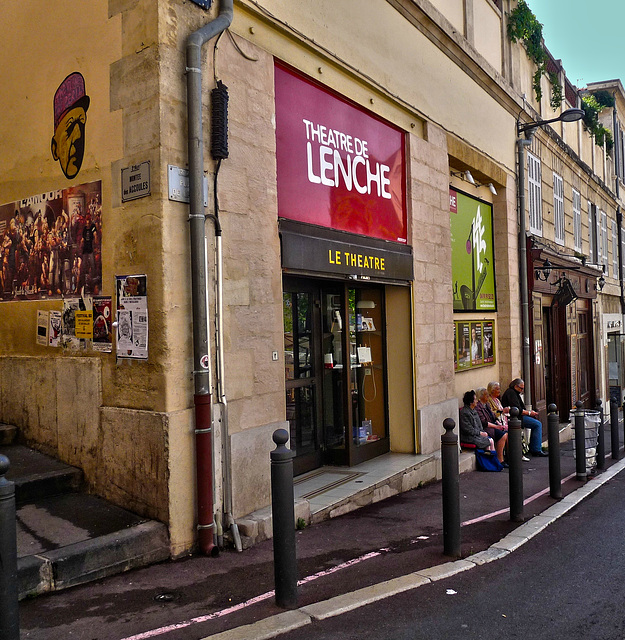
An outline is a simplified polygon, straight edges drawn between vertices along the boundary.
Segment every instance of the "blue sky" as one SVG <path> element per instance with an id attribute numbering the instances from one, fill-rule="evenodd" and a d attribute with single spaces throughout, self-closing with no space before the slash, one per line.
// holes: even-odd
<path id="1" fill-rule="evenodd" d="M 586 0 L 526 0 L 529 6 L 543 26 L 545 44 L 555 59 L 561 59 L 568 79 L 575 85 L 581 88 L 590 82 L 609 80 L 617 78 L 625 83 L 625 50 L 622 26 L 625 22 L 625 2 L 621 0 L 595 0 L 591 3 Z"/>

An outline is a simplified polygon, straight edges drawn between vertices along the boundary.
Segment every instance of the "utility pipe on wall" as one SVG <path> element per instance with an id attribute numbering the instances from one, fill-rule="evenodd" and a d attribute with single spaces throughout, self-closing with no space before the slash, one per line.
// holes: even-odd
<path id="1" fill-rule="evenodd" d="M 204 146 L 202 124 L 202 80 L 201 61 L 203 45 L 229 27 L 233 17 L 233 0 L 222 0 L 218 16 L 206 25 L 189 36 L 186 45 L 186 65 L 188 120 L 188 151 L 190 190 L 190 210 L 189 215 L 192 282 L 193 331 L 193 363 L 198 505 L 198 534 L 200 550 L 207 555 L 213 551 L 214 543 L 213 500 L 212 429 L 210 395 L 210 361 L 208 339 L 207 270 L 205 244 L 205 215 L 203 200 Z"/>
<path id="2" fill-rule="evenodd" d="M 530 341 L 529 304 L 527 261 L 527 243 L 525 217 L 525 148 L 531 146 L 531 138 L 517 138 L 518 158 L 518 192 L 519 214 L 519 259 L 521 299 L 521 309 L 523 368 L 523 373 L 525 385 L 525 404 L 531 409 L 532 403 L 531 381 L 532 379 Z"/>

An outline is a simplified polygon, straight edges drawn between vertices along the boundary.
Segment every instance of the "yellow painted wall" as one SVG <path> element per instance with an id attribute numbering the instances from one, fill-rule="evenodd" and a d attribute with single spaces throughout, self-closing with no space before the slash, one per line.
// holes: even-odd
<path id="1" fill-rule="evenodd" d="M 475 31 L 475 46 L 477 50 L 493 67 L 497 72 L 502 73 L 502 68 L 501 13 L 490 0 L 473 0 L 474 17 Z"/>
<path id="2" fill-rule="evenodd" d="M 290 46 L 289 37 L 293 32 L 289 27 L 305 33 L 319 46 L 311 46 L 345 61 L 356 76 L 373 78 L 386 95 L 400 96 L 399 104 L 467 140 L 478 141 L 482 152 L 509 167 L 514 167 L 514 119 L 497 100 L 478 88 L 472 79 L 427 37 L 387 2 L 373 2 L 363 11 L 359 0 L 347 0 L 340 3 L 324 0 L 317 2 L 313 13 L 307 5 L 281 0 L 266 0 L 261 4 L 268 10 L 257 12 L 254 5 L 246 0 L 237 0 L 233 31 L 250 39 L 313 77 L 317 78 L 381 115 L 402 125 L 401 121 L 384 111 L 386 103 L 369 90 L 363 91 L 363 85 L 353 86 L 333 77 L 310 51 L 295 52 Z M 260 28 L 260 20 L 269 20 L 279 26 L 287 25 L 284 38 Z M 343 29 L 343 24 L 350 24 L 350 30 Z"/>
<path id="3" fill-rule="evenodd" d="M 44 347 L 35 345 L 37 310 L 62 309 L 61 300 L 0 302 L 0 335 L 4 336 L 0 353 L 0 410 L 3 420 L 17 424 L 24 438 L 47 452 L 82 468 L 92 491 L 145 515 L 168 521 L 170 478 L 181 476 L 180 468 L 169 470 L 169 442 L 174 449 L 183 439 L 174 437 L 188 431 L 188 420 L 171 419 L 165 411 L 189 409 L 190 374 L 184 353 L 189 344 L 188 288 L 187 227 L 184 211 L 179 207 L 176 230 L 160 199 L 162 181 L 160 159 L 161 106 L 159 100 L 158 6 L 146 0 L 133 3 L 103 0 L 76 3 L 60 0 L 51 8 L 11 1 L 4 3 L 0 34 L 6 47 L 6 63 L 0 69 L 0 84 L 11 99 L 4 102 L 0 131 L 1 147 L 13 150 L 0 156 L 0 204 L 48 191 L 100 180 L 102 189 L 102 295 L 115 296 L 115 275 L 148 274 L 149 360 L 116 362 L 115 354 Z M 76 177 L 66 178 L 51 153 L 51 139 L 54 134 L 54 94 L 65 77 L 72 72 L 82 73 L 90 103 L 86 113 L 84 161 Z M 151 162 L 151 197 L 121 204 L 120 169 L 142 161 Z M 188 547 L 192 538 L 192 514 L 186 504 L 192 503 L 192 497 L 180 499 L 177 510 L 187 519 L 185 534 L 172 539 L 172 547 Z M 4 381 L 16 372 L 29 383 L 12 388 Z M 179 456 L 188 471 L 193 466 L 185 450 Z M 182 75 L 176 72 L 178 101 L 182 93 Z M 45 377 L 45 384 L 36 384 L 36 372 Z M 177 260 L 163 259 L 163 248 Z M 186 476 L 179 483 L 189 485 L 193 476 Z"/>
<path id="4" fill-rule="evenodd" d="M 432 0 L 432 4 L 453 26 L 460 34 L 464 34 L 464 0 Z"/>
<path id="5" fill-rule="evenodd" d="M 386 291 L 387 340 L 388 400 L 388 410 L 390 427 L 390 444 L 392 452 L 415 453 L 415 427 L 413 383 L 412 335 L 411 331 L 410 290 L 406 287 L 396 287 L 388 286 Z"/>

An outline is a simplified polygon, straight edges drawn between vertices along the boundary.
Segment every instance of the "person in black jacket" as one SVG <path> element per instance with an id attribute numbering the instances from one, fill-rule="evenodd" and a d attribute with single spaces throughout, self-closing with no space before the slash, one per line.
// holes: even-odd
<path id="1" fill-rule="evenodd" d="M 465 393 L 463 397 L 463 406 L 460 410 L 459 415 L 459 423 L 460 443 L 475 444 L 479 449 L 489 449 L 494 452 L 495 448 L 493 440 L 489 437 L 487 432 L 483 431 L 480 418 L 476 410 L 477 398 L 474 390 L 470 390 Z"/>
<path id="2" fill-rule="evenodd" d="M 520 378 L 515 378 L 504 393 L 501 401 L 503 406 L 517 407 L 519 411 L 519 418 L 522 422 L 522 427 L 531 429 L 529 448 L 531 456 L 546 456 L 549 454 L 542 450 L 542 424 L 538 418 L 538 412 L 526 409 L 523 399 L 521 395 L 524 390 L 524 381 Z"/>

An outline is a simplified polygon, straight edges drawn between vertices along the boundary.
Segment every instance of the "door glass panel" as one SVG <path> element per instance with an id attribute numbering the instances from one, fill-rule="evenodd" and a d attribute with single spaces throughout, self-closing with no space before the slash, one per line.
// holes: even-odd
<path id="1" fill-rule="evenodd" d="M 285 378 L 288 381 L 294 379 L 294 343 L 293 320 L 293 294 L 289 292 L 283 292 L 283 311 L 284 333 Z"/>
<path id="2" fill-rule="evenodd" d="M 344 383 L 343 349 L 344 321 L 344 316 L 342 296 L 338 293 L 324 292 L 322 296 L 322 308 L 323 358 L 324 363 L 323 382 L 323 419 L 325 444 L 327 448 L 345 448 L 345 423 L 343 397 Z"/>
<path id="3" fill-rule="evenodd" d="M 315 386 L 305 386 L 286 389 L 286 416 L 289 423 L 290 436 L 291 440 L 290 447 L 297 456 L 316 451 L 315 413 Z"/>
<path id="4" fill-rule="evenodd" d="M 357 446 L 363 446 L 387 437 L 385 390 L 385 369 L 382 303 L 382 293 L 380 289 L 370 288 L 348 289 L 348 312 L 350 371 L 350 387 L 352 407 L 352 433 L 353 443 Z"/>
<path id="5" fill-rule="evenodd" d="M 317 423 L 315 365 L 315 355 L 313 335 L 313 295 L 308 292 L 283 292 L 284 348 L 285 354 L 286 404 L 286 417 L 289 423 L 291 449 L 299 456 L 316 451 L 317 447 Z"/>
<path id="6" fill-rule="evenodd" d="M 314 347 L 312 337 L 312 296 L 308 293 L 296 293 L 284 292 L 283 299 L 285 365 L 285 378 L 289 380 L 314 377 Z"/>

